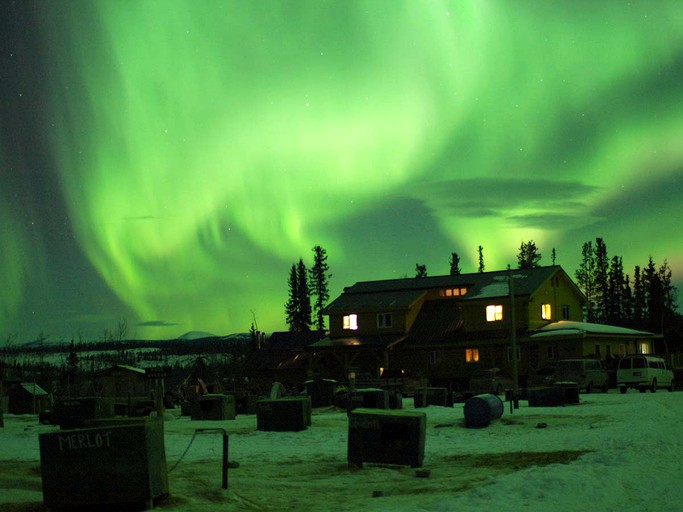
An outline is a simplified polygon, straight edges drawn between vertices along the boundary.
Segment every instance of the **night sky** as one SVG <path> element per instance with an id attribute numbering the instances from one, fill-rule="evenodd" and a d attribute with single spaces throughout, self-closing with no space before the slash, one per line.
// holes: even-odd
<path id="1" fill-rule="evenodd" d="M 627 274 L 652 256 L 658 266 L 667 258 L 680 291 L 683 283 L 683 1 L 368 0 L 364 1 L 1 1 L 0 28 L 0 342 L 79 337 L 96 338 L 125 318 L 129 337 L 163 339 L 194 330 L 223 334 L 247 331 L 254 317 L 262 331 L 285 330 L 288 268 L 301 257 L 310 266 L 314 244 L 328 250 L 332 298 L 356 281 L 414 276 L 416 263 L 426 264 L 429 275 L 447 274 L 451 251 L 460 254 L 462 272 L 477 271 L 477 246 L 483 246 L 486 271 L 514 266 L 521 241 L 535 240 L 547 265 L 554 247 L 560 264 L 573 276 L 585 242 L 602 236 L 611 255 L 623 256 Z"/>

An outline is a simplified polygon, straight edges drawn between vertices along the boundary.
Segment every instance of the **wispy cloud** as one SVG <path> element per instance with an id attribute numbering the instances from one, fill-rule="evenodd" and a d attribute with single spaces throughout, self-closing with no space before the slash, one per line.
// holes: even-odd
<path id="1" fill-rule="evenodd" d="M 149 321 L 140 322 L 136 325 L 138 326 L 145 327 L 166 327 L 179 325 L 179 323 L 163 321 L 161 320 L 151 320 Z"/>

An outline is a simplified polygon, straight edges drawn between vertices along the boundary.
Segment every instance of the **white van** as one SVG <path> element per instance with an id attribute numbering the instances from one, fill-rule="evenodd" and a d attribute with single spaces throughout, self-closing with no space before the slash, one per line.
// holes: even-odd
<path id="1" fill-rule="evenodd" d="M 621 393 L 625 393 L 629 387 L 638 389 L 642 394 L 649 388 L 653 393 L 659 388 L 666 388 L 670 391 L 674 391 L 674 379 L 672 370 L 668 369 L 663 358 L 659 357 L 644 355 L 632 355 L 623 357 L 620 361 L 617 372 L 617 385 Z"/>

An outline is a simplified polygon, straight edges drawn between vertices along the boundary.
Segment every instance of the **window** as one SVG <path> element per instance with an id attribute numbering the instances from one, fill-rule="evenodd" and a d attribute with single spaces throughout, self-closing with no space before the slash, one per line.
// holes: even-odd
<path id="1" fill-rule="evenodd" d="M 546 320 L 550 320 L 551 318 L 551 305 L 549 304 L 542 304 L 541 309 L 541 315 L 542 319 Z"/>
<path id="2" fill-rule="evenodd" d="M 641 354 L 649 354 L 650 352 L 650 347 L 649 343 L 644 342 L 640 342 L 642 343 L 639 343 L 639 348 L 638 352 Z"/>
<path id="3" fill-rule="evenodd" d="M 507 347 L 507 359 L 508 361 L 512 361 L 512 347 Z M 519 347 L 516 347 L 516 355 L 517 361 L 521 361 L 521 352 Z"/>
<path id="4" fill-rule="evenodd" d="M 456 287 L 454 288 L 449 288 L 440 290 L 440 296 L 445 297 L 456 297 L 465 295 L 467 292 L 467 287 Z"/>
<path id="5" fill-rule="evenodd" d="M 392 313 L 380 313 L 378 314 L 377 315 L 377 327 L 380 328 L 388 328 L 392 327 Z"/>
<path id="6" fill-rule="evenodd" d="M 595 355 L 599 357 L 601 356 L 601 348 L 600 344 L 595 344 Z"/>
<path id="7" fill-rule="evenodd" d="M 486 322 L 501 321 L 503 318 L 503 305 L 488 305 L 486 308 Z"/>
<path id="8" fill-rule="evenodd" d="M 612 356 L 612 346 L 608 344 L 606 344 L 605 347 L 605 358 L 609 360 Z"/>
<path id="9" fill-rule="evenodd" d="M 479 362 L 479 350 L 474 348 L 469 348 L 465 350 L 465 358 L 467 363 Z"/>
<path id="10" fill-rule="evenodd" d="M 624 344 L 619 344 L 618 349 L 618 353 L 620 357 L 624 357 L 626 354 L 626 345 Z"/>
<path id="11" fill-rule="evenodd" d="M 350 314 L 348 315 L 344 315 L 343 318 L 343 329 L 346 330 L 358 330 L 357 314 Z"/>
<path id="12" fill-rule="evenodd" d="M 441 361 L 441 351 L 431 351 L 429 355 L 429 364 L 433 366 L 439 364 Z"/>
<path id="13" fill-rule="evenodd" d="M 562 319 L 565 320 L 570 320 L 570 306 L 568 305 L 562 305 L 561 310 L 562 308 Z"/>
<path id="14" fill-rule="evenodd" d="M 555 354 L 555 346 L 551 345 L 548 345 L 547 348 L 547 359 L 555 359 L 556 355 Z"/>

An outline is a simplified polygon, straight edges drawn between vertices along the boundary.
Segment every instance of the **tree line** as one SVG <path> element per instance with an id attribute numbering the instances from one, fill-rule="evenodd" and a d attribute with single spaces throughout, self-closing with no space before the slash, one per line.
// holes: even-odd
<path id="1" fill-rule="evenodd" d="M 595 243 L 589 241 L 583 244 L 581 262 L 575 273 L 577 284 L 586 297 L 587 302 L 585 315 L 586 321 L 639 328 L 662 333 L 679 322 L 680 318 L 676 310 L 677 290 L 672 283 L 672 272 L 666 259 L 658 267 L 650 256 L 645 266 L 635 265 L 632 278 L 624 272 L 622 257 L 617 255 L 609 257 L 606 244 L 602 238 L 596 238 Z"/>

